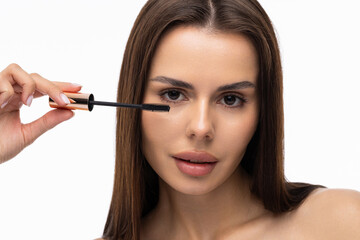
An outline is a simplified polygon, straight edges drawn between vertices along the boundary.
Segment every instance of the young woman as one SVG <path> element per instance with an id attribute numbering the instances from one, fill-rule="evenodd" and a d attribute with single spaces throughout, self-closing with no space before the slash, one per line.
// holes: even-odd
<path id="1" fill-rule="evenodd" d="M 103 239 L 279 239 L 360 239 L 360 193 L 348 190 L 327 190 L 323 186 L 300 183 L 287 182 L 284 175 L 283 152 L 283 126 L 282 73 L 278 45 L 270 20 L 256 0 L 188 0 L 149 0 L 141 11 L 134 25 L 125 51 L 118 89 L 118 101 L 129 103 L 159 103 L 170 104 L 170 113 L 144 112 L 132 109 L 118 109 L 117 116 L 116 160 L 113 196 L 104 232 Z M 69 101 L 62 95 L 62 91 L 79 91 L 80 87 L 69 84 L 50 82 L 35 74 L 28 75 L 19 66 L 12 64 L 0 74 L 0 119 L 2 134 L 13 137 L 13 141 L 1 142 L 1 161 L 12 157 L 46 130 L 71 117 L 72 113 L 67 110 L 55 110 L 31 125 L 21 126 L 18 117 L 19 102 L 30 105 L 33 96 L 47 94 L 63 107 Z"/>

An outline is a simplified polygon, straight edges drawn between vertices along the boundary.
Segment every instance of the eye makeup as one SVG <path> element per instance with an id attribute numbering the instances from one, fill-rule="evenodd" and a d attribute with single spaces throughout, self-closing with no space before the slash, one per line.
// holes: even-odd
<path id="1" fill-rule="evenodd" d="M 248 102 L 248 100 L 243 96 L 237 93 L 224 93 L 223 95 L 222 93 L 221 100 L 220 98 L 219 102 L 224 102 L 224 107 L 229 108 L 239 108 L 243 107 L 244 104 Z M 238 104 L 234 105 L 230 105 L 226 104 L 226 102 L 225 98 L 227 98 L 228 97 L 234 97 L 236 103 L 238 100 Z M 227 100 L 229 100 L 228 98 Z"/>
<path id="2" fill-rule="evenodd" d="M 248 100 L 240 94 L 238 93 L 230 92 L 229 92 L 221 94 L 221 99 L 217 101 L 218 104 L 220 101 L 222 105 L 227 108 L 241 108 L 244 104 L 248 102 Z M 182 90 L 176 89 L 165 89 L 167 90 L 163 90 L 158 94 L 161 100 L 168 103 L 175 104 L 182 103 L 180 102 L 185 101 L 188 99 L 185 95 Z M 230 101 L 235 100 L 236 105 L 232 104 L 226 104 L 226 100 Z M 175 95 L 181 96 L 176 99 L 171 99 L 171 98 L 170 94 Z M 228 97 L 232 97 L 232 99 L 230 99 L 224 100 Z"/>
<path id="3" fill-rule="evenodd" d="M 63 108 L 73 110 L 82 110 L 93 111 L 94 105 L 105 106 L 119 107 L 136 108 L 143 110 L 153 111 L 168 112 L 170 111 L 170 105 L 152 104 L 130 104 L 114 102 L 94 101 L 94 94 L 84 93 L 77 93 L 63 92 L 69 98 L 70 104 L 66 105 L 65 107 L 61 107 L 50 98 L 49 99 L 49 103 L 50 107 L 55 108 Z"/>
<path id="4" fill-rule="evenodd" d="M 181 90 L 177 89 L 167 89 L 162 91 L 158 94 L 161 100 L 166 102 L 173 103 L 173 104 L 180 103 L 182 101 L 187 100 L 186 96 L 185 95 Z M 171 99 L 170 94 L 175 94 L 173 93 L 178 93 L 180 97 L 182 94 L 183 98 L 182 100 L 176 99 Z M 168 95 L 167 97 L 165 96 Z"/>

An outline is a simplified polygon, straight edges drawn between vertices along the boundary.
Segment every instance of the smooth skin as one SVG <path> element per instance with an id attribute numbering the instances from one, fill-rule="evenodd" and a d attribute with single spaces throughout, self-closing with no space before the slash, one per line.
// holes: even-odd
<path id="1" fill-rule="evenodd" d="M 246 38 L 236 35 L 219 35 L 188 27 L 180 27 L 169 32 L 160 42 L 152 62 L 149 79 L 143 102 L 170 104 L 171 109 L 168 114 L 142 112 L 142 150 L 148 162 L 160 177 L 160 198 L 158 207 L 146 218 L 144 232 L 156 233 L 151 229 L 157 229 L 157 234 L 143 239 L 211 239 L 221 236 L 231 228 L 257 218 L 267 213 L 248 192 L 249 178 L 244 172 L 235 171 L 245 152 L 248 143 L 255 132 L 258 120 L 258 103 L 256 95 L 256 81 L 258 73 L 258 61 L 253 46 Z M 189 176 L 178 170 L 172 155 L 185 151 L 204 151 L 210 153 L 219 160 L 211 174 L 200 177 Z M 153 81 L 161 76 L 179 80 L 192 84 L 194 88 L 176 87 L 163 81 Z M 249 82 L 255 87 L 218 91 L 219 87 L 245 81 Z"/>
<path id="2" fill-rule="evenodd" d="M 62 82 L 52 82 L 35 73 L 29 74 L 17 64 L 11 64 L 0 73 L 0 164 L 14 157 L 27 146 L 36 140 L 42 134 L 60 123 L 69 119 L 75 114 L 72 111 L 63 109 L 56 109 L 48 112 L 43 116 L 33 122 L 26 124 L 21 124 L 20 113 L 20 109 L 23 104 L 30 106 L 33 99 L 46 95 L 50 96 L 55 102 L 61 106 L 65 106 L 70 102 L 62 91 L 73 92 L 77 92 L 81 89 L 80 85 Z"/>
<path id="3" fill-rule="evenodd" d="M 217 240 L 230 239 L 360 239 L 360 193 L 349 190 L 315 190 L 298 210 L 278 216 L 272 215 L 249 191 L 250 178 L 241 168 L 237 168 L 245 152 L 246 147 L 254 133 L 258 119 L 258 101 L 256 96 L 256 82 L 258 71 L 258 59 L 253 45 L 245 36 L 228 33 L 215 33 L 208 29 L 191 26 L 180 26 L 167 33 L 160 42 L 153 59 L 144 98 L 145 103 L 157 103 L 170 104 L 171 108 L 169 114 L 142 112 L 142 150 L 148 162 L 159 176 L 160 188 L 159 204 L 143 220 L 142 239 L 152 240 L 167 239 Z M 213 171 L 206 176 L 195 177 L 184 174 L 177 168 L 172 155 L 184 151 L 205 151 L 215 156 L 219 161 Z M 248 80 L 255 87 L 218 91 L 218 87 Z M 192 85 L 193 89 L 171 84 L 164 77 L 183 81 Z M 247 99 L 242 103 L 241 98 Z"/>

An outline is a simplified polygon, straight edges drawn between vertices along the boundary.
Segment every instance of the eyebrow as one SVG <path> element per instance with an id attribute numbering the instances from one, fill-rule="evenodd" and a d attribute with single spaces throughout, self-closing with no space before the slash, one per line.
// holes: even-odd
<path id="1" fill-rule="evenodd" d="M 149 80 L 151 81 L 155 81 L 163 83 L 172 85 L 172 86 L 184 88 L 192 90 L 194 90 L 194 86 L 191 84 L 187 82 L 179 80 L 164 76 L 158 76 Z M 237 82 L 229 84 L 223 85 L 217 88 L 217 91 L 238 90 L 240 89 L 251 88 L 255 88 L 255 84 L 249 81 L 240 81 L 242 82 Z"/>

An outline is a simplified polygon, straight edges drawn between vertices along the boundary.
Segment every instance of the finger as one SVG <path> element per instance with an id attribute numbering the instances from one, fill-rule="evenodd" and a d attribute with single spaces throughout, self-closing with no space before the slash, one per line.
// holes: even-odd
<path id="1" fill-rule="evenodd" d="M 0 108 L 3 108 L 7 105 L 11 98 L 14 94 L 15 93 L 13 88 L 9 81 L 0 81 Z"/>
<path id="2" fill-rule="evenodd" d="M 78 84 L 74 83 L 63 82 L 59 82 L 53 81 L 53 83 L 59 87 L 62 91 L 69 92 L 77 92 L 81 90 L 82 86 Z"/>
<path id="3" fill-rule="evenodd" d="M 49 95 L 50 98 L 54 100 L 57 104 L 61 106 L 65 106 L 70 103 L 69 99 L 65 96 L 61 89 L 54 83 L 44 78 L 38 74 L 32 72 L 31 77 L 34 79 L 36 83 L 36 89 L 40 92 Z"/>
<path id="4" fill-rule="evenodd" d="M 81 90 L 82 86 L 82 85 L 79 84 L 66 82 L 62 82 L 52 81 L 52 83 L 59 87 L 62 91 L 67 92 L 78 92 Z M 47 94 L 43 92 L 38 90 L 37 88 L 38 93 L 35 94 L 37 97 L 40 96 L 46 95 Z M 35 73 L 32 73 L 31 76 L 35 76 L 35 78 L 39 77 L 45 79 L 46 81 L 50 81 L 46 79 L 37 74 L 38 76 L 35 75 Z M 15 86 L 14 89 L 16 89 Z"/>
<path id="5" fill-rule="evenodd" d="M 17 84 L 21 86 L 22 90 L 22 98 L 21 98 L 23 103 L 29 106 L 31 103 L 35 89 L 35 84 L 34 80 L 30 77 L 28 73 L 22 69 L 19 65 L 15 64 L 11 64 L 2 72 L 4 73 L 3 78 L 4 76 L 3 82 L 10 82 L 11 85 Z"/>
<path id="6" fill-rule="evenodd" d="M 24 136 L 25 146 L 27 146 L 33 142 L 40 136 L 47 131 L 51 129 L 60 123 L 69 119 L 73 117 L 75 115 L 72 111 L 64 109 L 56 109 L 47 113 L 43 116 L 36 120 L 30 123 L 23 125 L 23 130 Z"/>
<path id="7" fill-rule="evenodd" d="M 53 83 L 59 87 L 62 91 L 69 92 L 78 92 L 81 90 L 82 86 L 78 84 L 72 83 L 61 82 L 57 82 L 53 81 L 52 83 Z M 43 97 L 41 96 L 47 95 L 47 94 L 43 92 L 38 89 L 37 88 L 34 94 L 34 98 Z M 22 91 L 22 87 L 17 84 L 16 84 L 12 86 L 13 88 L 16 93 L 21 93 Z"/>

